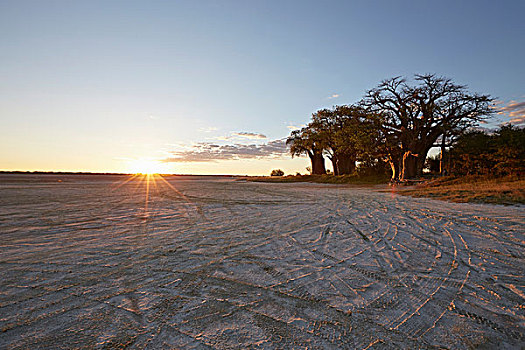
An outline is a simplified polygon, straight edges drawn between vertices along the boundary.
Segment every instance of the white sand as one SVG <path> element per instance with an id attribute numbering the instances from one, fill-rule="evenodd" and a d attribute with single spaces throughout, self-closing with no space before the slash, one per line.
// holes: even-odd
<path id="1" fill-rule="evenodd" d="M 245 183 L 229 179 L 169 178 L 176 191 L 159 180 L 150 184 L 147 212 L 145 206 L 145 183 L 133 180 L 117 188 L 113 183 L 124 178 L 107 177 L 27 176 L 0 175 L 0 348 L 88 348 L 120 347 L 160 349 L 177 348 L 294 348 L 325 349 L 348 348 L 519 348 L 525 346 L 524 207 L 460 204 L 397 196 L 393 194 L 334 185 Z"/>

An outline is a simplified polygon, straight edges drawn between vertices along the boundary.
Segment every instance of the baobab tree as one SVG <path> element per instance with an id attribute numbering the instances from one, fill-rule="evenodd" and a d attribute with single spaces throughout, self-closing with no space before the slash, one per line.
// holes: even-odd
<path id="1" fill-rule="evenodd" d="M 315 131 L 318 136 L 322 146 L 332 163 L 334 171 L 334 175 L 341 175 L 350 174 L 355 171 L 355 165 L 357 157 L 357 151 L 353 141 L 354 136 L 352 132 L 350 124 L 354 124 L 351 115 L 347 112 L 351 109 L 346 106 L 337 106 L 332 109 L 323 109 L 318 111 L 312 115 L 312 120 L 308 126 Z"/>
<path id="2" fill-rule="evenodd" d="M 319 135 L 311 128 L 305 127 L 300 130 L 294 130 L 288 138 L 286 144 L 290 146 L 290 152 L 292 156 L 298 156 L 303 154 L 307 154 L 311 161 L 312 174 L 317 175 L 327 174 L 326 173 L 325 163 L 323 155 L 323 147 Z"/>
<path id="3" fill-rule="evenodd" d="M 321 148 L 325 151 L 332 164 L 334 175 L 339 175 L 338 156 L 335 144 L 337 140 L 337 130 L 342 126 L 342 120 L 338 119 L 330 109 L 324 109 L 316 111 L 312 116 L 312 122 L 308 123 L 308 128 L 316 132 Z"/>
<path id="4" fill-rule="evenodd" d="M 394 136 L 396 142 L 391 141 L 392 145 L 398 144 L 401 150 L 401 179 L 408 179 L 421 175 L 428 152 L 441 136 L 444 143 L 447 138 L 456 135 L 494 113 L 490 105 L 493 100 L 489 95 L 482 95 L 468 92 L 466 86 L 453 83 L 450 79 L 430 74 L 425 75 L 415 75 L 416 85 L 410 85 L 403 77 L 396 77 L 383 81 L 378 87 L 368 91 L 361 104 L 366 107 L 372 112 L 381 115 L 385 131 L 390 137 Z"/>
<path id="5" fill-rule="evenodd" d="M 377 126 L 374 119 L 362 107 L 354 105 L 343 105 L 336 106 L 331 109 L 323 109 L 318 111 L 312 115 L 312 121 L 307 125 L 318 134 L 320 142 L 328 157 L 332 162 L 334 170 L 334 175 L 345 175 L 354 173 L 356 169 L 356 161 L 362 161 L 369 158 L 371 152 L 371 148 L 376 144 L 377 136 Z"/>

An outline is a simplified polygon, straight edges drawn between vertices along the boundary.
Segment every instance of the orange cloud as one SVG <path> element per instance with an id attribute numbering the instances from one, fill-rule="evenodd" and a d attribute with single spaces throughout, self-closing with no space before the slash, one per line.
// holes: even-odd
<path id="1" fill-rule="evenodd" d="M 510 118 L 509 122 L 515 125 L 525 125 L 525 102 L 510 101 L 507 105 L 499 108 L 498 114 L 507 116 Z"/>

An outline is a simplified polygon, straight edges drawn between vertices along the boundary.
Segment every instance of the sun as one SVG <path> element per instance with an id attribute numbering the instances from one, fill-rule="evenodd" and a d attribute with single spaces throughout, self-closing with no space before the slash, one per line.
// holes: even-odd
<path id="1" fill-rule="evenodd" d="M 166 172 L 166 166 L 165 164 L 155 160 L 145 159 L 137 159 L 130 162 L 129 169 L 131 173 L 140 174 L 158 174 Z"/>

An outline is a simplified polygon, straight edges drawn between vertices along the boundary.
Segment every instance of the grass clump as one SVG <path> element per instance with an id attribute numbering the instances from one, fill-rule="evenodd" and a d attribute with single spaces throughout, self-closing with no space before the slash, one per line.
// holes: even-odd
<path id="1" fill-rule="evenodd" d="M 514 176 L 502 177 L 496 177 L 473 175 L 474 176 L 452 177 L 445 177 L 428 181 L 409 189 L 403 189 L 398 191 L 399 194 L 417 197 L 427 197 L 455 202 L 463 202 L 499 204 L 525 204 L 525 179 Z"/>
<path id="2" fill-rule="evenodd" d="M 381 184 L 386 184 L 389 180 L 388 176 L 378 175 L 359 175 L 355 174 L 351 175 L 346 175 L 336 176 L 327 174 L 325 175 L 302 175 L 274 176 L 270 177 L 266 176 L 254 177 L 245 177 L 241 179 L 254 182 L 288 183 L 305 182 L 317 183 L 336 184 L 370 185 Z"/>

